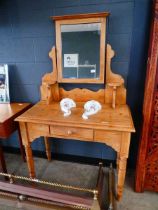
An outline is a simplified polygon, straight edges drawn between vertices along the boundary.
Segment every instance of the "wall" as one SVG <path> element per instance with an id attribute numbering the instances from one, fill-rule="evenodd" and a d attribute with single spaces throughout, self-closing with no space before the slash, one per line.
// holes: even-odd
<path id="1" fill-rule="evenodd" d="M 54 23 L 50 20 L 50 16 L 79 13 L 84 13 L 108 11 L 111 13 L 107 26 L 107 40 L 113 47 L 116 53 L 112 63 L 112 69 L 116 72 L 121 74 L 125 79 L 128 92 L 128 102 L 133 112 L 136 126 L 139 131 L 141 116 L 141 107 L 143 95 L 143 91 L 145 72 L 148 37 L 149 16 L 150 12 L 151 0 L 53 0 L 49 1 L 41 0 L 0 0 L 0 12 L 1 16 L 0 23 L 0 63 L 8 63 L 10 67 L 10 87 L 11 101 L 26 102 L 30 102 L 34 103 L 40 100 L 40 95 L 39 88 L 41 83 L 41 79 L 44 74 L 51 71 L 51 62 L 48 57 L 48 53 L 50 49 L 55 43 Z M 94 144 L 86 142 L 73 141 L 53 140 L 52 147 L 53 152 L 110 159 L 115 158 L 115 153 L 109 148 L 102 144 Z M 138 134 L 133 136 L 132 140 L 134 143 L 131 148 L 131 163 L 136 156 L 136 152 L 138 145 Z M 4 145 L 16 147 L 18 146 L 16 133 Z M 40 150 L 44 150 L 43 140 L 33 142 L 33 149 Z"/>

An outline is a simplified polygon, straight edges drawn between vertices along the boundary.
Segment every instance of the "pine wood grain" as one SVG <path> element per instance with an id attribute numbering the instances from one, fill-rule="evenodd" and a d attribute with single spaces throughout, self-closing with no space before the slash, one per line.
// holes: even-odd
<path id="1" fill-rule="evenodd" d="M 69 117 L 64 117 L 63 113 L 60 108 L 60 104 L 57 102 L 55 102 L 49 105 L 47 105 L 45 101 L 40 101 L 42 102 L 39 102 L 26 112 L 17 118 L 16 121 L 31 122 L 37 122 L 42 124 L 59 125 L 66 125 L 66 123 L 73 127 L 78 127 L 76 126 L 90 128 L 96 129 L 94 128 L 105 130 L 126 131 L 133 132 L 135 131 L 130 111 L 128 106 L 124 105 L 116 106 L 116 109 L 112 109 L 111 105 L 106 104 L 102 104 L 102 110 L 101 110 L 95 115 L 89 116 L 91 117 L 87 120 L 89 121 L 82 119 L 82 115 L 84 111 L 84 103 L 80 102 L 77 103 L 77 107 L 73 109 L 72 110 L 72 115 Z"/>
<path id="2" fill-rule="evenodd" d="M 21 133 L 27 156 L 27 161 L 30 177 L 36 177 L 31 147 L 31 143 L 37 138 L 41 136 L 45 136 L 47 153 L 50 153 L 47 138 L 50 137 L 57 137 L 67 139 L 73 139 L 85 141 L 98 142 L 106 144 L 114 149 L 117 153 L 117 166 L 118 170 L 117 191 L 117 198 L 120 199 L 122 197 L 124 182 L 126 171 L 126 166 L 129 150 L 131 132 L 135 132 L 135 130 L 129 107 L 126 104 L 126 89 L 124 86 L 124 80 L 120 75 L 112 73 L 111 65 L 111 61 L 114 56 L 114 51 L 110 45 L 105 46 L 106 21 L 107 13 L 95 13 L 97 14 L 71 15 L 59 17 L 54 17 L 56 28 L 56 51 L 54 47 L 50 53 L 53 64 L 53 73 L 47 74 L 42 78 L 41 95 L 41 101 L 34 106 L 32 108 L 16 119 L 20 124 Z M 70 24 L 91 23 L 101 23 L 100 54 L 100 79 L 74 79 L 76 80 L 62 78 L 62 51 L 61 28 L 61 24 Z M 67 91 L 60 87 L 60 83 L 94 83 L 98 84 L 100 83 L 104 84 L 104 88 L 97 91 L 90 91 L 92 90 L 78 88 Z M 93 99 L 98 101 L 102 104 L 102 109 L 97 114 L 90 116 L 88 120 L 84 120 L 82 117 L 84 110 L 84 103 L 87 101 Z M 71 98 L 75 100 L 77 107 L 72 109 L 72 114 L 68 117 L 64 117 L 60 107 L 59 101 L 66 97 Z"/>

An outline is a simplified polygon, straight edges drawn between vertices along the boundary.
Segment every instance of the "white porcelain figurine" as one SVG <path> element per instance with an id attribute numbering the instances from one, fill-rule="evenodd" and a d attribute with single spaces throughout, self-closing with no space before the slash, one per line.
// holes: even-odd
<path id="1" fill-rule="evenodd" d="M 82 116 L 83 119 L 88 119 L 88 116 L 96 114 L 100 109 L 101 111 L 101 107 L 102 108 L 100 103 L 99 102 L 94 100 L 89 100 L 91 101 L 86 102 L 84 106 L 85 111 Z"/>
<path id="2" fill-rule="evenodd" d="M 69 98 L 65 98 L 61 100 L 60 103 L 61 110 L 65 113 L 64 114 L 65 117 L 71 115 L 71 108 L 76 107 L 76 103 L 71 99 Z"/>

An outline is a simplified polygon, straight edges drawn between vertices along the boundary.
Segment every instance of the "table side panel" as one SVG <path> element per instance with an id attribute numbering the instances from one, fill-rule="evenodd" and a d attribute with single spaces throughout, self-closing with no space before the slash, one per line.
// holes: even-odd
<path id="1" fill-rule="evenodd" d="M 50 132 L 49 125 L 47 125 L 39 123 L 40 124 L 36 123 L 27 123 L 27 130 L 30 142 L 31 141 L 32 141 L 36 138 L 40 137 L 41 136 L 50 136 Z"/>
<path id="2" fill-rule="evenodd" d="M 109 131 L 99 130 L 95 130 L 94 133 L 94 140 L 95 142 L 99 142 L 104 143 L 111 147 L 116 151 L 119 152 L 120 150 L 121 141 L 122 137 L 122 132 L 116 131 Z"/>

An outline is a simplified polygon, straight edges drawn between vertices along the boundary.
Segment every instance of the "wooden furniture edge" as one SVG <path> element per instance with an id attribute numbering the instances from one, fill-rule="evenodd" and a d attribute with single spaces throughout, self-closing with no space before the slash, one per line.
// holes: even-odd
<path id="1" fill-rule="evenodd" d="M 57 63 L 58 73 L 58 77 L 57 79 L 58 83 L 80 83 L 99 84 L 104 84 L 105 78 L 105 57 L 104 59 L 105 53 L 105 49 L 106 31 L 106 19 L 102 17 L 103 18 L 94 17 L 96 18 L 87 18 L 73 19 L 75 18 L 70 19 L 56 20 L 55 24 L 56 28 L 56 39 Z M 73 79 L 69 78 L 63 78 L 62 69 L 63 69 L 62 64 L 62 58 L 63 60 L 62 53 L 62 44 L 61 29 L 61 25 L 64 24 L 64 25 L 68 24 L 72 24 L 95 23 L 93 22 L 102 24 L 101 25 L 100 32 L 100 52 L 99 67 L 100 71 L 99 78 L 95 78 L 87 79 L 89 78 L 84 78 L 76 79 L 78 78 Z"/>
<path id="2" fill-rule="evenodd" d="M 103 17 L 107 17 L 111 14 L 108 12 L 101 12 L 99 13 L 95 13 L 81 14 L 64 15 L 62 16 L 51 16 L 50 18 L 54 20 L 62 20 L 77 19 L 88 18 Z"/>
<path id="3" fill-rule="evenodd" d="M 17 103 L 13 102 L 13 103 L 6 104 L 6 105 L 17 104 L 25 104 L 26 106 L 20 111 L 12 116 L 10 116 L 7 118 L 4 119 L 6 120 L 0 121 L 0 125 L 11 119 L 11 120 L 17 117 L 18 114 L 19 116 L 19 113 L 23 112 L 23 109 L 25 111 L 31 107 L 32 107 L 32 104 L 30 103 Z"/>
<path id="4" fill-rule="evenodd" d="M 122 129 L 118 127 L 115 126 L 113 127 L 110 126 L 110 128 L 107 124 L 107 126 L 103 125 L 104 126 L 98 126 L 100 125 L 93 127 L 95 126 L 91 124 L 87 126 L 85 125 L 87 124 L 80 124 L 80 126 L 77 125 L 77 122 L 76 124 L 72 123 L 69 123 L 69 125 L 65 125 L 65 123 L 63 122 L 61 123 L 57 121 L 51 122 L 53 121 L 43 121 L 39 123 L 36 122 L 40 119 L 36 118 L 38 119 L 29 119 L 21 117 L 19 117 L 14 120 L 18 121 L 20 124 L 20 122 L 25 123 L 34 123 L 38 125 L 39 124 L 49 125 L 52 126 L 52 125 L 59 126 L 63 126 L 69 128 L 67 127 L 82 128 L 95 130 L 106 131 L 112 132 L 113 131 L 122 132 L 126 132 L 135 133 L 135 129 L 134 126 L 130 128 L 126 127 L 125 127 Z"/>

